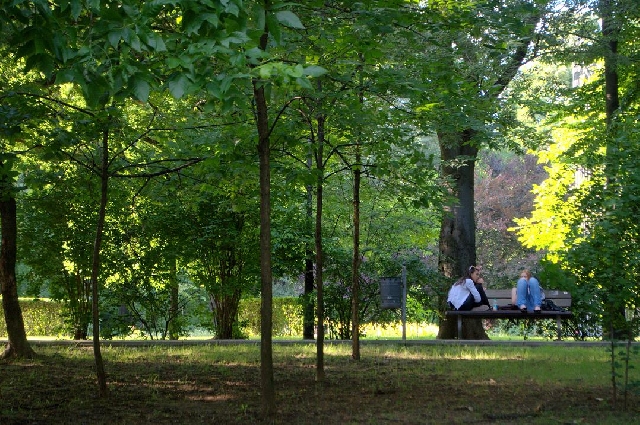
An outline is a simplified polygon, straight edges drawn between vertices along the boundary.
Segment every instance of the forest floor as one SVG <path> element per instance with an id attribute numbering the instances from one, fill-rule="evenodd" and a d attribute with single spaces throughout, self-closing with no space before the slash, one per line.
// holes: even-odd
<path id="1" fill-rule="evenodd" d="M 274 346 L 273 365 L 277 412 L 273 420 L 262 419 L 260 348 L 255 344 L 233 345 L 161 346 L 102 346 L 101 351 L 107 376 L 108 396 L 99 398 L 92 346 L 68 345 L 34 346 L 38 355 L 34 360 L 0 361 L 0 425 L 48 424 L 267 424 L 514 424 L 640 424 L 640 395 L 628 390 L 625 410 L 623 393 L 618 396 L 613 407 L 610 371 L 606 353 L 601 347 L 591 348 L 556 346 L 549 347 L 449 346 L 442 345 L 405 347 L 394 345 L 362 346 L 360 360 L 351 360 L 351 346 L 324 347 L 324 381 L 317 382 L 315 345 Z"/>

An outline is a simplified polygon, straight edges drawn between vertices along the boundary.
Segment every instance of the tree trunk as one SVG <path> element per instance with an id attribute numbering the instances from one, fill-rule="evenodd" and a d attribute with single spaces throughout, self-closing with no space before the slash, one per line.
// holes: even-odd
<path id="1" fill-rule="evenodd" d="M 237 289 L 234 289 L 231 294 L 222 294 L 215 297 L 216 303 L 215 317 L 216 329 L 216 339 L 232 339 L 235 337 L 234 332 L 234 325 L 237 321 L 239 305 L 241 296 L 241 290 Z"/>
<path id="2" fill-rule="evenodd" d="M 610 202 L 609 208 L 613 210 L 617 209 L 616 202 L 619 193 L 618 184 L 619 153 L 616 144 L 616 129 L 614 125 L 615 116 L 620 106 L 619 94 L 618 59 L 618 39 L 621 25 L 616 16 L 621 11 L 616 11 L 615 1 L 610 0 L 599 0 L 598 6 L 602 21 L 602 30 L 604 49 L 604 66 L 605 88 L 606 159 L 605 172 L 607 180 L 606 190 L 608 194 L 607 198 Z M 604 310 L 604 321 L 611 325 L 605 327 L 610 330 L 608 337 L 613 340 L 626 338 L 627 334 L 624 305 L 620 305 L 616 288 L 618 279 L 624 279 L 624 272 L 617 273 L 621 268 L 613 267 L 614 274 L 619 276 L 606 283 L 612 287 L 606 291 Z M 614 267 L 618 261 L 617 256 L 611 259 Z"/>
<path id="3" fill-rule="evenodd" d="M 108 198 L 108 190 L 109 176 L 108 172 L 109 160 L 109 133 L 106 129 L 103 133 L 101 167 L 101 197 L 94 244 L 91 277 L 92 296 L 93 342 L 93 346 L 97 377 L 99 389 L 99 394 L 102 398 L 107 395 L 107 390 L 106 375 L 100 347 L 100 331 L 99 308 L 99 286 L 98 282 L 100 263 L 100 253 L 105 221 Z"/>
<path id="4" fill-rule="evenodd" d="M 354 185 L 353 188 L 353 246 L 352 269 L 352 293 L 351 297 L 352 305 L 351 317 L 352 331 L 352 357 L 355 361 L 360 359 L 359 322 L 359 297 L 360 291 L 359 278 L 360 256 L 360 200 L 361 168 L 361 149 L 359 144 L 356 145 L 355 166 L 353 170 Z M 360 81 L 360 87 L 364 86 L 362 79 L 362 72 L 364 60 L 364 55 L 359 54 L 360 64 L 357 68 L 359 73 Z M 361 106 L 364 102 L 364 95 L 362 89 L 359 92 L 359 100 Z"/>
<path id="5" fill-rule="evenodd" d="M 306 251 L 304 279 L 303 312 L 303 340 L 314 340 L 314 330 L 315 318 L 313 294 L 314 288 L 314 254 L 313 245 L 311 242 Z M 309 232 L 313 230 L 313 189 L 311 185 L 307 185 L 306 189 L 307 193 L 306 212 Z M 310 171 L 312 167 L 312 154 L 310 151 L 307 161 L 307 166 Z"/>
<path id="6" fill-rule="evenodd" d="M 316 382 L 323 382 L 325 378 L 324 363 L 324 312 L 323 289 L 323 281 L 322 216 L 323 190 L 324 176 L 323 154 L 324 140 L 324 125 L 325 119 L 324 115 L 320 114 L 317 117 L 318 128 L 317 137 L 316 165 L 318 172 L 316 192 L 316 220 L 315 231 L 316 265 L 317 314 L 316 371 Z M 321 82 L 318 82 L 319 87 Z"/>
<path id="7" fill-rule="evenodd" d="M 361 174 L 360 163 L 361 161 L 359 147 L 357 147 L 356 160 L 356 165 L 353 172 L 354 176 L 353 201 L 353 247 L 352 270 L 352 315 L 351 319 L 352 325 L 352 357 L 355 361 L 360 359 L 359 322 L 359 296 L 360 292 L 359 279 L 360 251 L 360 186 Z"/>
<path id="8" fill-rule="evenodd" d="M 8 337 L 8 343 L 1 358 L 35 358 L 35 353 L 28 342 L 21 310 L 19 303 L 15 270 L 17 251 L 17 235 L 16 202 L 12 194 L 12 183 L 7 175 L 3 173 L 0 190 L 0 219 L 1 233 L 0 256 L 0 283 L 2 298 L 2 302 Z M 1 162 L 0 167 L 5 166 Z"/>
<path id="9" fill-rule="evenodd" d="M 446 207 L 443 216 L 440 235 L 439 270 L 446 276 L 454 280 L 466 274 L 468 267 L 476 264 L 475 220 L 474 197 L 474 171 L 478 148 L 470 144 L 473 133 L 470 129 L 459 133 L 438 133 L 441 154 L 442 168 L 442 176 L 449 183 L 448 194 L 455 202 Z M 489 339 L 483 327 L 480 319 L 463 321 L 463 335 L 465 339 L 473 339 L 484 340 Z M 455 319 L 444 318 L 439 327 L 437 339 L 454 339 L 457 335 L 457 328 Z M 461 158 L 466 158 L 461 166 L 457 165 Z"/>
<path id="10" fill-rule="evenodd" d="M 449 194 L 457 203 L 445 208 L 440 235 L 439 269 L 445 276 L 456 279 L 465 274 L 468 267 L 476 264 L 476 257 L 474 191 L 474 167 L 478 152 L 478 146 L 470 144 L 474 133 L 472 129 L 459 131 L 439 131 L 438 136 L 441 153 L 442 169 L 442 176 L 450 181 Z M 499 97 L 513 79 L 529 54 L 537 49 L 531 45 L 545 8 L 537 7 L 528 15 L 523 17 L 523 32 L 511 41 L 516 42 L 517 47 L 510 56 L 500 58 L 500 74 L 496 76 L 493 86 L 494 90 L 491 95 L 495 100 Z M 463 332 L 466 339 L 488 339 L 480 320 L 465 321 Z M 454 338 L 456 326 L 452 326 L 446 318 L 439 328 L 438 338 Z M 477 93 L 481 98 L 487 94 Z"/>
<path id="11" fill-rule="evenodd" d="M 73 280 L 72 287 L 69 292 L 69 296 L 74 324 L 74 340 L 84 340 L 88 339 L 88 329 L 91 322 L 91 284 L 90 279 L 86 279 L 81 273 L 77 272 L 68 280 Z"/>
<path id="12" fill-rule="evenodd" d="M 170 340 L 178 340 L 180 328 L 178 319 L 179 311 L 179 286 L 177 276 L 177 260 L 174 256 L 171 260 L 169 283 L 170 295 L 169 327 L 168 332 Z"/>
<path id="13" fill-rule="evenodd" d="M 263 418 L 269 420 L 274 418 L 276 413 L 273 362 L 272 339 L 272 272 L 271 256 L 270 187 L 270 150 L 268 112 L 264 86 L 265 82 L 261 81 L 256 78 L 253 82 L 254 98 L 256 110 L 257 128 L 259 139 L 258 145 L 260 177 L 260 257 L 261 279 L 261 369 L 262 405 L 261 409 Z M 265 27 L 260 39 L 259 48 L 264 51 L 267 46 L 269 31 L 266 23 L 269 6 L 269 1 L 264 1 Z"/>

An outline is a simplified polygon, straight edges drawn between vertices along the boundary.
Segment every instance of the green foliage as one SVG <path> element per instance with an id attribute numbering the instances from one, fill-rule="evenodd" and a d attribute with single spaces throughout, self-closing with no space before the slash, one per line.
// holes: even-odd
<path id="1" fill-rule="evenodd" d="M 300 298 L 290 297 L 286 298 L 273 298 L 273 336 L 280 337 L 299 337 L 302 333 L 302 306 Z M 241 300 L 238 318 L 238 322 L 241 328 L 247 333 L 249 337 L 254 337 L 260 335 L 261 326 L 260 311 L 261 300 L 258 298 L 249 298 Z"/>
<path id="2" fill-rule="evenodd" d="M 26 334 L 29 336 L 60 336 L 65 334 L 65 325 L 62 318 L 64 316 L 62 304 L 54 302 L 38 299 L 20 299 L 20 305 L 22 312 Z M 6 324 L 4 320 L 0 320 L 0 336 L 7 338 Z M 3 308 L 0 304 L 0 312 Z"/>
<path id="3" fill-rule="evenodd" d="M 558 71 L 565 64 L 575 65 L 571 72 L 581 74 L 577 87 L 570 86 L 568 77 L 562 89 L 556 91 L 554 103 L 543 101 L 537 110 L 540 127 L 552 137 L 552 142 L 547 149 L 538 152 L 541 162 L 548 164 L 549 178 L 534 189 L 536 209 L 530 218 L 518 221 L 521 240 L 527 245 L 548 250 L 548 258 L 574 277 L 575 284 L 571 290 L 575 307 L 590 329 L 600 328 L 612 338 L 627 338 L 624 311 L 640 305 L 636 271 L 640 265 L 637 247 L 640 237 L 638 222 L 639 160 L 637 120 L 638 110 L 636 84 L 639 70 L 630 58 L 637 56 L 638 17 L 640 12 L 637 2 L 620 1 L 609 5 L 613 10 L 603 7 L 581 14 L 579 19 L 568 19 L 561 22 L 573 35 L 567 47 L 548 61 L 558 63 Z M 606 35 L 595 21 L 604 17 L 616 29 Z M 621 99 L 617 109 L 612 115 L 606 108 L 615 93 Z M 544 98 L 551 99 L 552 87 L 546 87 Z M 617 46 L 615 54 L 609 50 L 613 37 Z M 616 85 L 612 84 L 612 73 L 616 74 Z M 570 17 L 571 9 L 567 9 L 565 18 Z M 540 99 L 540 92 L 532 98 Z"/>
<path id="4" fill-rule="evenodd" d="M 495 95 L 495 74 L 478 79 L 483 64 L 502 64 L 507 53 L 520 44 L 501 41 L 506 34 L 527 32 L 527 17 L 534 15 L 529 2 L 516 2 L 506 14 L 497 2 L 440 2 L 432 7 L 401 1 L 366 1 L 339 8 L 315 0 L 291 13 L 288 2 L 273 2 L 266 14 L 256 2 L 222 1 L 81 2 L 76 0 L 46 3 L 15 2 L 0 9 L 7 38 L 1 49 L 15 51 L 25 62 L 13 61 L 7 75 L 21 75 L 22 63 L 34 72 L 33 96 L 49 111 L 44 114 L 26 103 L 31 96 L 21 95 L 22 110 L 13 104 L 3 111 L 2 131 L 12 136 L 20 129 L 25 140 L 50 145 L 34 150 L 44 155 L 20 166 L 28 190 L 20 201 L 21 258 L 29 267 L 29 286 L 47 285 L 57 300 L 83 299 L 74 286 L 89 276 L 97 187 L 90 176 L 100 155 L 99 134 L 108 129 L 112 151 L 121 153 L 110 162 L 110 198 L 99 282 L 104 283 L 104 330 L 109 337 L 127 332 L 128 322 L 116 322 L 118 306 L 125 304 L 150 326 L 145 333 L 162 335 L 168 320 L 169 283 L 182 272 L 211 294 L 258 293 L 257 164 L 250 79 L 259 76 L 276 115 L 270 124 L 272 161 L 274 273 L 298 276 L 312 236 L 306 209 L 307 186 L 318 178 L 306 163 L 315 154 L 317 130 L 311 117 L 326 115 L 330 157 L 315 159 L 325 167 L 325 219 L 328 313 L 334 334 L 348 337 L 350 317 L 352 170 L 363 170 L 361 227 L 362 231 L 361 316 L 364 321 L 393 321 L 398 312 L 377 310 L 377 276 L 397 275 L 405 263 L 411 290 L 408 315 L 423 318 L 440 309 L 446 282 L 419 267 L 437 237 L 443 198 L 433 133 L 435 123 L 486 130 L 485 137 L 495 136 L 494 109 L 477 91 Z M 266 18 L 272 43 L 268 54 L 255 48 L 265 24 Z M 191 158 L 196 165 L 168 176 L 174 158 Z M 437 282 L 438 296 L 420 293 L 420 287 Z M 121 180 L 120 176 L 161 177 L 135 183 Z M 44 161 L 73 158 L 72 164 Z M 309 80 L 319 78 L 313 90 Z M 180 101 L 167 98 L 165 90 Z M 22 117 L 37 117 L 37 123 Z"/>

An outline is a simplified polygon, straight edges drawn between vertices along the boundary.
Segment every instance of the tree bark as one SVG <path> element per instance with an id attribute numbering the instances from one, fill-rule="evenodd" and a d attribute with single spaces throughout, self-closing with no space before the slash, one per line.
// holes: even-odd
<path id="1" fill-rule="evenodd" d="M 74 285 L 69 291 L 69 300 L 70 300 L 74 324 L 74 340 L 84 340 L 88 339 L 88 329 L 91 322 L 91 312 L 92 308 L 91 301 L 91 284 L 90 280 L 85 278 L 80 272 L 76 272 L 73 276 L 69 276 L 69 280 L 74 281 L 69 285 Z"/>
<path id="2" fill-rule="evenodd" d="M 453 280 L 465 275 L 468 268 L 472 265 L 476 265 L 476 254 L 474 192 L 474 176 L 475 162 L 478 152 L 478 148 L 470 143 L 474 131 L 467 130 L 462 132 L 444 133 L 438 133 L 442 164 L 442 176 L 450 185 L 447 189 L 449 195 L 454 201 L 445 208 L 440 231 L 439 261 L 438 265 L 440 272 Z M 485 340 L 489 339 L 479 318 L 474 320 L 465 320 L 463 324 L 463 334 L 465 339 L 472 339 Z M 437 339 L 454 339 L 457 334 L 456 320 L 449 318 L 444 318 L 439 327 Z M 461 158 L 465 158 L 461 166 L 457 165 Z"/>
<path id="3" fill-rule="evenodd" d="M 271 226 L 270 215 L 271 211 L 270 196 L 270 148 L 268 114 L 268 108 L 265 94 L 264 81 L 255 78 L 252 82 L 253 86 L 257 125 L 260 181 L 260 257 L 261 279 L 261 386 L 262 390 L 261 399 L 261 411 L 263 418 L 269 420 L 274 418 L 276 413 L 273 362 L 272 339 L 272 274 L 271 251 Z M 262 51 L 266 50 L 269 33 L 266 16 L 269 11 L 270 1 L 264 0 L 265 26 L 260 38 L 259 47 Z"/>
<path id="4" fill-rule="evenodd" d="M 104 363 L 101 355 L 100 338 L 99 299 L 99 285 L 98 281 L 100 264 L 100 254 L 106 214 L 106 209 L 108 201 L 108 190 L 109 176 L 108 172 L 109 160 L 109 131 L 105 130 L 102 137 L 101 180 L 101 196 L 93 252 L 91 279 L 92 296 L 93 344 L 94 356 L 100 397 L 105 397 L 107 393 L 106 372 L 105 374 Z"/>
<path id="5" fill-rule="evenodd" d="M 216 339 L 234 339 L 234 324 L 237 319 L 240 296 L 240 290 L 234 290 L 232 294 L 216 297 L 216 308 L 215 312 L 216 318 Z"/>
<path id="6" fill-rule="evenodd" d="M 359 277 L 360 255 L 360 186 L 361 174 L 360 163 L 361 161 L 359 147 L 357 147 L 356 160 L 356 166 L 353 172 L 354 177 L 353 198 L 353 247 L 352 270 L 352 356 L 354 360 L 360 360 L 359 321 L 359 298 L 360 292 Z"/>
<path id="7" fill-rule="evenodd" d="M 35 358 L 35 352 L 28 343 L 21 309 L 19 304 L 15 269 L 17 253 L 17 212 L 16 201 L 12 195 L 12 183 L 7 175 L 3 175 L 0 190 L 0 220 L 1 232 L 0 255 L 0 281 L 3 307 L 8 337 L 8 343 L 1 358 Z M 0 163 L 0 167 L 5 165 Z"/>
<path id="8" fill-rule="evenodd" d="M 623 12 L 616 10 L 616 2 L 612 0 L 599 0 L 598 6 L 602 21 L 602 32 L 604 48 L 605 109 L 606 141 L 606 159 L 605 172 L 607 180 L 606 190 L 608 194 L 607 198 L 611 201 L 609 209 L 616 210 L 616 200 L 619 195 L 618 181 L 617 177 L 619 173 L 619 153 L 615 142 L 616 136 L 615 117 L 620 107 L 619 92 L 618 59 L 618 39 L 621 25 L 616 16 Z M 606 283 L 612 287 L 606 293 L 604 312 L 605 323 L 611 323 L 607 327 L 610 331 L 608 337 L 613 340 L 626 338 L 628 331 L 624 328 L 628 325 L 625 319 L 625 308 L 616 300 L 617 296 L 616 284 L 618 279 L 623 279 L 623 271 L 619 277 Z M 611 262 L 616 265 L 618 258 L 614 257 Z M 621 269 L 613 267 L 614 272 Z"/>
<path id="9" fill-rule="evenodd" d="M 359 278 L 360 256 L 360 204 L 361 166 L 361 149 L 360 144 L 356 145 L 355 164 L 353 168 L 353 246 L 352 269 L 352 311 L 351 320 L 352 328 L 351 332 L 352 340 L 352 357 L 355 361 L 360 359 L 360 349 L 359 330 L 360 324 L 359 319 L 360 283 Z M 364 60 L 364 55 L 359 54 L 360 63 L 357 68 L 360 80 L 360 87 L 364 86 L 362 73 Z M 359 91 L 359 101 L 361 105 L 364 103 L 364 94 L 362 88 Z"/>
<path id="10" fill-rule="evenodd" d="M 177 276 L 177 260 L 175 256 L 173 256 L 170 261 L 171 261 L 169 282 L 170 298 L 169 324 L 168 327 L 169 340 L 178 340 L 180 327 L 178 319 L 179 311 L 179 286 Z"/>
<path id="11" fill-rule="evenodd" d="M 318 128 L 317 141 L 316 161 L 318 172 L 316 192 L 316 220 L 315 231 L 316 265 L 317 313 L 316 370 L 316 382 L 323 382 L 325 378 L 324 363 L 324 311 L 323 288 L 323 250 L 322 227 L 324 168 L 323 161 L 325 121 L 324 115 L 320 114 L 317 117 Z"/>
<path id="12" fill-rule="evenodd" d="M 479 148 L 471 142 L 475 132 L 468 128 L 461 131 L 437 131 L 441 153 L 442 166 L 442 176 L 450 181 L 449 194 L 456 202 L 445 208 L 440 235 L 439 271 L 451 279 L 456 279 L 465 274 L 468 267 L 476 264 L 475 217 L 474 194 L 474 170 Z M 501 73 L 496 76 L 491 96 L 496 100 L 512 80 L 530 52 L 531 43 L 535 38 L 536 29 L 545 9 L 539 6 L 529 16 L 523 17 L 525 31 L 516 38 L 517 47 L 509 57 L 500 59 Z M 465 321 L 463 332 L 465 339 L 488 339 L 480 320 Z M 445 319 L 440 326 L 438 338 L 443 339 L 454 338 L 456 326 L 452 326 L 450 319 Z"/>
<path id="13" fill-rule="evenodd" d="M 313 294 L 314 288 L 314 253 L 313 244 L 311 241 L 306 251 L 305 265 L 304 282 L 303 317 L 303 340 L 314 340 L 314 330 L 315 318 Z M 308 230 L 312 233 L 313 225 L 313 189 L 312 185 L 307 185 L 306 189 L 307 193 L 306 212 L 308 224 Z M 313 158 L 310 151 L 307 161 L 307 167 L 311 171 Z"/>

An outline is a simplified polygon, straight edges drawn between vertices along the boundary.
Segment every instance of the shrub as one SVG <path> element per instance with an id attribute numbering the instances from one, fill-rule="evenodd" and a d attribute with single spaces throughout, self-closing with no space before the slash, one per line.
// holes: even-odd
<path id="1" fill-rule="evenodd" d="M 301 299 L 295 297 L 273 298 L 273 336 L 283 336 L 285 337 L 302 335 L 302 306 Z M 238 322 L 245 333 L 250 337 L 254 337 L 260 334 L 261 325 L 260 314 L 260 308 L 261 302 L 260 298 L 249 298 L 241 300 L 240 305 Z"/>
<path id="2" fill-rule="evenodd" d="M 63 316 L 63 306 L 59 303 L 36 298 L 37 299 L 20 299 L 20 305 L 22 312 L 25 328 L 27 335 L 46 336 L 56 336 L 63 333 L 65 326 Z M 5 320 L 0 320 L 0 337 L 7 337 L 7 332 Z M 3 308 L 0 304 L 0 312 Z"/>

